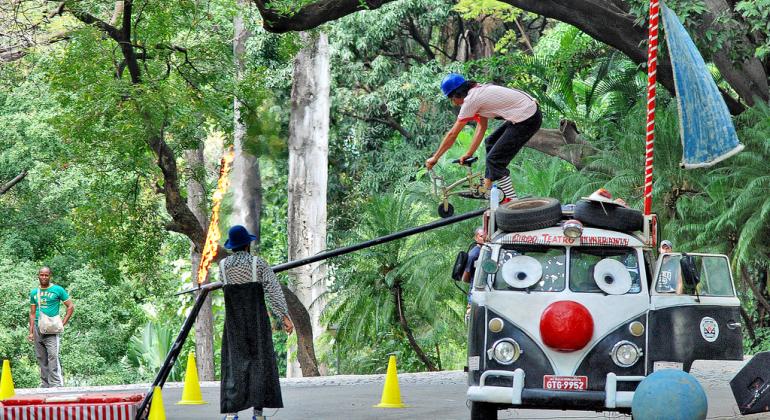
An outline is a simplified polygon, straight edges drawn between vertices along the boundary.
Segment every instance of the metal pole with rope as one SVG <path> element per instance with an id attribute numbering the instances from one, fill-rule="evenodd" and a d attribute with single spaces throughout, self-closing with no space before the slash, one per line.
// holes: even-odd
<path id="1" fill-rule="evenodd" d="M 653 168 L 653 159 L 655 132 L 656 81 L 658 41 L 659 17 L 659 0 L 650 0 L 648 35 L 648 52 L 647 71 L 648 75 L 647 96 L 647 110 L 645 167 L 644 188 L 644 215 L 650 215 L 652 204 Z"/>

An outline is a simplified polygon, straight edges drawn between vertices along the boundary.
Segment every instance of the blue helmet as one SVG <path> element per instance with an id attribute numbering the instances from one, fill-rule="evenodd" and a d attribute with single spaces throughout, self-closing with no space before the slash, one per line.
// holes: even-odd
<path id="1" fill-rule="evenodd" d="M 442 80 L 441 87 L 442 92 L 445 96 L 449 96 L 452 92 L 466 82 L 465 78 L 461 75 L 456 73 L 450 73 Z"/>

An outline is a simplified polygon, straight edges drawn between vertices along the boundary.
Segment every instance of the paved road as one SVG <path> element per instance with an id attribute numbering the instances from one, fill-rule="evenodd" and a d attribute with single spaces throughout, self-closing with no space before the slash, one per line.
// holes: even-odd
<path id="1" fill-rule="evenodd" d="M 314 378 L 295 378 L 281 380 L 285 408 L 278 410 L 265 410 L 271 419 L 462 419 L 468 419 L 469 413 L 465 398 L 465 375 L 461 371 L 412 374 L 399 374 L 399 383 L 403 401 L 409 407 L 402 409 L 382 409 L 371 407 L 379 402 L 384 381 L 384 375 L 338 376 Z M 770 414 L 741 417 L 729 389 L 729 380 L 742 367 L 742 362 L 696 362 L 692 372 L 706 389 L 709 400 L 709 419 L 768 419 Z M 210 420 L 220 418 L 218 407 L 219 395 L 218 383 L 201 383 L 204 400 L 210 404 L 195 406 L 180 406 L 175 404 L 181 397 L 181 384 L 168 384 L 163 391 L 166 415 L 168 420 Z M 509 410 L 500 412 L 500 419 L 574 419 L 631 418 L 615 413 L 601 413 L 573 411 L 524 410 Z M 146 387 L 129 386 L 62 390 L 68 393 L 134 389 L 145 392 Z M 251 413 L 245 410 L 240 419 L 250 419 Z M 17 390 L 18 394 L 34 393 L 38 390 Z"/>

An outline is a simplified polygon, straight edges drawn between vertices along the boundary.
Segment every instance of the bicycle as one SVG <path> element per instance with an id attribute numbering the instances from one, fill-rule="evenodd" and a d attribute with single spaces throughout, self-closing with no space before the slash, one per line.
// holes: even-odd
<path id="1" fill-rule="evenodd" d="M 466 175 L 462 178 L 449 184 L 447 184 L 443 177 L 436 175 L 432 169 L 428 171 L 433 184 L 433 193 L 440 201 L 438 209 L 438 215 L 443 218 L 451 217 L 454 213 L 454 207 L 449 202 L 449 198 L 456 195 L 464 198 L 486 200 L 488 197 L 488 189 L 482 184 L 483 174 L 479 172 L 474 173 L 472 169 L 472 164 L 478 160 L 478 157 L 467 158 L 462 164 L 459 159 L 452 160 L 452 162 L 466 167 Z M 462 190 L 457 191 L 460 187 Z"/>

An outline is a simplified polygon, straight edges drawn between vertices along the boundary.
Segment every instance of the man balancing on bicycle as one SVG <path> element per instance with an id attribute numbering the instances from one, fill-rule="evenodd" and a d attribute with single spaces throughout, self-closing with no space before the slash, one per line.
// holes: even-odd
<path id="1" fill-rule="evenodd" d="M 507 201 L 517 198 L 512 184 L 507 166 L 523 146 L 540 128 L 542 121 L 542 115 L 536 100 L 526 93 L 518 90 L 489 84 L 480 84 L 472 80 L 467 80 L 459 74 L 451 73 L 444 78 L 441 84 L 441 90 L 455 106 L 461 106 L 457 119 L 453 126 L 445 136 L 438 149 L 425 163 L 427 168 L 431 169 L 445 152 L 451 148 L 462 129 L 470 120 L 475 120 L 477 124 L 471 145 L 466 154 L 460 158 L 460 163 L 473 156 L 479 146 L 486 131 L 489 118 L 502 119 L 506 121 L 485 139 L 486 157 L 486 165 L 484 185 L 488 192 L 494 181 L 502 191 Z"/>

